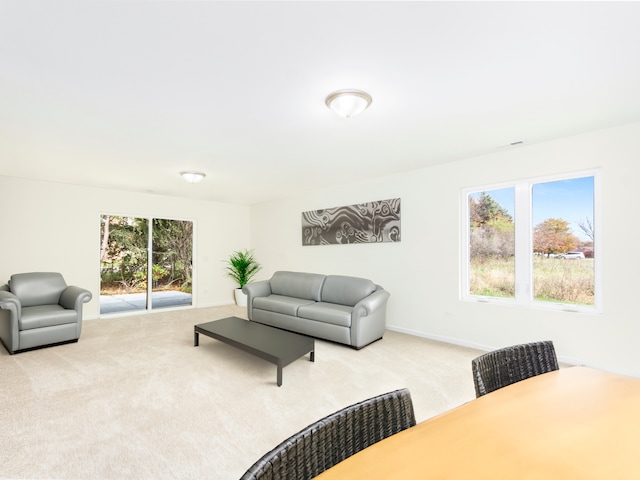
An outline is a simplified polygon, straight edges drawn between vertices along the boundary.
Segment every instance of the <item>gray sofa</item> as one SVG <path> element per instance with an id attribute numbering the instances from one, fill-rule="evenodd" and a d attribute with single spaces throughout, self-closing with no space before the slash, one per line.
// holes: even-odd
<path id="1" fill-rule="evenodd" d="M 250 283 L 244 286 L 243 291 L 247 296 L 247 308 L 248 318 L 252 321 L 295 332 L 348 345 L 359 349 L 383 337 L 385 328 L 386 306 L 390 293 L 367 279 L 355 277 L 284 271 L 278 271 L 268 280 Z"/>
<path id="2" fill-rule="evenodd" d="M 91 292 L 76 286 L 68 286 L 60 273 L 50 272 L 33 272 L 12 275 L 8 284 L 0 286 L 0 340 L 10 354 L 41 347 L 77 341 L 80 336 L 82 325 L 82 312 L 83 304 L 91 300 L 92 296 Z"/>

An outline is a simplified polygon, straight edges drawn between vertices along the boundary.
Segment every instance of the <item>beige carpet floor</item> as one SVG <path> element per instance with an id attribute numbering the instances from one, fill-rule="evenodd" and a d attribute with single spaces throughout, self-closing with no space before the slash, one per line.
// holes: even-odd
<path id="1" fill-rule="evenodd" d="M 197 348 L 193 346 L 193 324 L 233 315 L 245 317 L 244 308 L 232 306 L 161 312 L 145 315 L 85 321 L 79 343 L 27 352 L 11 356 L 0 345 L 0 478 L 38 479 L 238 479 L 252 463 L 276 444 L 318 419 L 345 406 L 385 392 L 404 387 L 410 388 L 418 422 L 474 399 L 470 362 L 479 351 L 388 331 L 383 339 L 359 351 L 329 342 L 317 341 L 315 364 L 306 356 L 285 367 L 283 387 L 276 387 L 276 366 L 203 335 Z"/>

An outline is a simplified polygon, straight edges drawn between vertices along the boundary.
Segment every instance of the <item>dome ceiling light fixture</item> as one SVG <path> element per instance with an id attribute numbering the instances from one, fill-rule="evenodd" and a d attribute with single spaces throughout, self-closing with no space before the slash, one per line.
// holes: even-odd
<path id="1" fill-rule="evenodd" d="M 206 176 L 206 174 L 201 172 L 193 171 L 182 171 L 184 172 L 180 172 L 180 174 L 183 178 L 186 181 L 190 183 L 198 183 L 202 181 Z"/>
<path id="2" fill-rule="evenodd" d="M 350 118 L 357 115 L 369 107 L 372 102 L 372 97 L 367 93 L 363 91 L 350 89 L 336 91 L 328 95 L 325 101 L 328 108 L 329 108 L 338 114 L 347 118 Z"/>

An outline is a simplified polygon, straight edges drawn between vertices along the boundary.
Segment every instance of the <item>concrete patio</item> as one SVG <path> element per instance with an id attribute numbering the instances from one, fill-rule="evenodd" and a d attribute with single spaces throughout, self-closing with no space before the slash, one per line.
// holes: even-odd
<path id="1" fill-rule="evenodd" d="M 100 295 L 100 315 L 105 314 L 120 313 L 132 311 L 142 311 L 147 309 L 146 303 L 147 297 L 146 293 L 137 293 L 135 294 L 105 295 Z M 152 309 L 187 306 L 192 304 L 192 294 L 176 291 L 152 292 Z"/>

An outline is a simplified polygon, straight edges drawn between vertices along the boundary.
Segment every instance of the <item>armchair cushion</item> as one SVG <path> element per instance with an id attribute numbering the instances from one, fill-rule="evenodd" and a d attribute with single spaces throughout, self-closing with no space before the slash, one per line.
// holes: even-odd
<path id="1" fill-rule="evenodd" d="M 23 308 L 21 317 L 19 323 L 21 331 L 45 327 L 68 324 L 77 322 L 78 318 L 78 313 L 74 310 L 66 309 L 59 305 L 42 305 Z"/>

